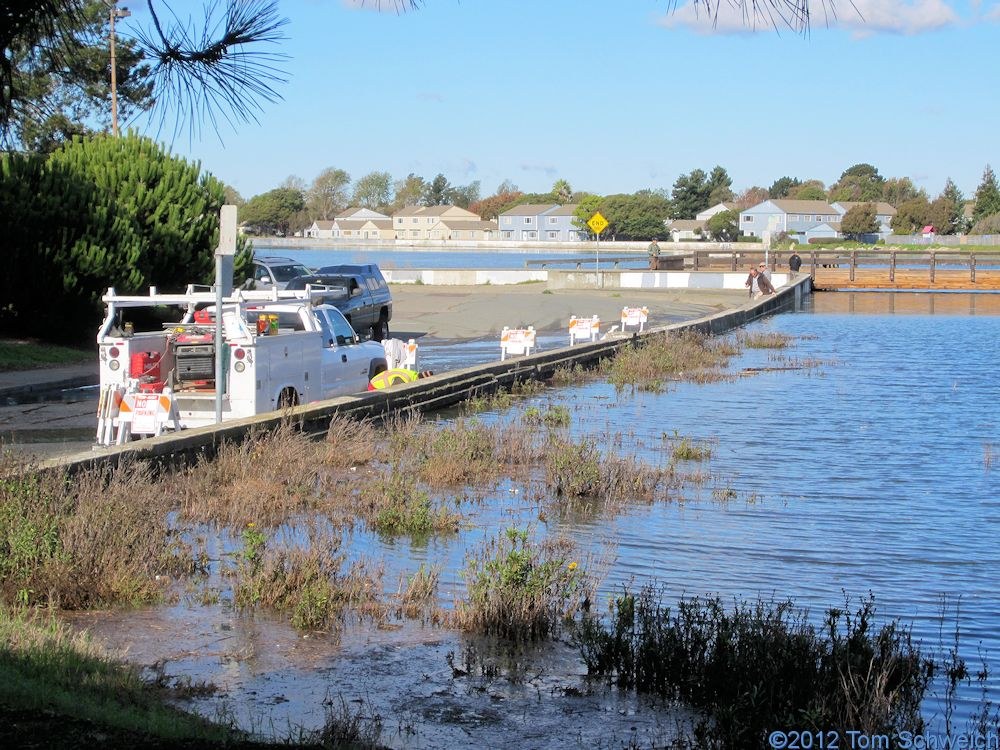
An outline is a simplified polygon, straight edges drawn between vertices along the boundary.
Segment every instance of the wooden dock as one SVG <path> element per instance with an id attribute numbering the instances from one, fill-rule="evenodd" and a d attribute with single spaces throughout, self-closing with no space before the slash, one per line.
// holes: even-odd
<path id="1" fill-rule="evenodd" d="M 1000 248 L 993 252 L 950 250 L 919 252 L 874 249 L 869 250 L 817 249 L 805 247 L 797 250 L 802 262 L 800 272 L 812 274 L 815 290 L 915 290 L 1000 292 Z M 726 269 L 737 272 L 764 260 L 761 252 L 742 252 L 737 248 L 727 251 L 700 251 L 690 254 L 688 262 L 694 270 Z M 779 250 L 768 253 L 767 260 L 772 271 L 786 271 L 791 250 Z"/>

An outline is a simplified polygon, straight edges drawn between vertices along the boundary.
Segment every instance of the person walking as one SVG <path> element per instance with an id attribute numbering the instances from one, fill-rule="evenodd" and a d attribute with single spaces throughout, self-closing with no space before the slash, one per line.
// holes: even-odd
<path id="1" fill-rule="evenodd" d="M 755 298 L 759 294 L 758 276 L 757 269 L 752 264 L 749 269 L 748 277 L 745 282 L 745 286 L 747 287 L 751 298 Z"/>
<path id="2" fill-rule="evenodd" d="M 647 248 L 647 252 L 649 257 L 649 270 L 658 270 L 658 260 L 660 253 L 660 248 L 657 241 L 658 237 L 654 237 L 652 241 Z"/>

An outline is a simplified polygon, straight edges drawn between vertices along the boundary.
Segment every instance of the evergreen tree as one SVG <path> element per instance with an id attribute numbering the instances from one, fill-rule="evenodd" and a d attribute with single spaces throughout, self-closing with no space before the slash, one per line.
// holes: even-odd
<path id="1" fill-rule="evenodd" d="M 802 184 L 800 179 L 783 176 L 775 181 L 768 190 L 769 197 L 773 199 L 780 199 L 788 197 L 791 190 Z"/>
<path id="2" fill-rule="evenodd" d="M 130 134 L 123 137 L 96 136 L 75 139 L 48 156 L 6 155 L 0 158 L 0 226 L 5 242 L 5 273 L 0 276 L 0 331 L 22 335 L 37 335 L 48 340 L 76 340 L 92 338 L 101 314 L 100 296 L 110 287 L 123 294 L 141 293 L 153 284 L 163 291 L 180 291 L 189 283 L 208 283 L 213 279 L 214 251 L 218 241 L 219 210 L 224 200 L 224 184 L 201 171 L 199 166 L 171 155 L 149 139 Z M 241 237 L 236 261 L 238 278 L 250 265 L 252 250 Z"/>
<path id="3" fill-rule="evenodd" d="M 704 171 L 700 169 L 696 169 L 688 174 L 683 174 L 678 177 L 673 186 L 672 194 L 672 218 L 692 219 L 701 211 L 710 206 L 710 199 L 712 188 Z"/>
<path id="4" fill-rule="evenodd" d="M 451 187 L 444 175 L 439 173 L 425 188 L 422 198 L 422 202 L 424 206 L 431 206 L 444 205 L 451 202 Z"/>
<path id="5" fill-rule="evenodd" d="M 942 233 L 949 234 L 957 234 L 964 233 L 967 229 L 967 223 L 963 212 L 965 201 L 964 195 L 954 182 L 949 177 L 943 190 L 940 197 L 950 201 L 952 209 L 948 217 L 947 224 L 941 229 Z"/>
<path id="6" fill-rule="evenodd" d="M 990 165 L 986 164 L 982 180 L 975 194 L 975 207 L 973 213 L 973 221 L 977 222 L 984 218 L 1000 212 L 1000 187 L 998 187 L 997 179 Z"/>

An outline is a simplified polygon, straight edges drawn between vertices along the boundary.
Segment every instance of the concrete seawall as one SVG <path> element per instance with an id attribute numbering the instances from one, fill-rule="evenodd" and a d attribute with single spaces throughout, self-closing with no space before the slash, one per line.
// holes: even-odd
<path id="1" fill-rule="evenodd" d="M 550 350 L 531 355 L 451 371 L 392 389 L 307 404 L 280 413 L 276 412 L 227 422 L 222 425 L 182 431 L 119 446 L 66 456 L 43 463 L 42 468 L 75 472 L 86 468 L 114 465 L 126 460 L 149 460 L 178 466 L 212 453 L 221 442 L 241 440 L 252 431 L 274 429 L 287 421 L 312 434 L 324 432 L 332 415 L 341 414 L 357 419 L 377 417 L 403 411 L 430 411 L 450 406 L 473 397 L 511 388 L 516 382 L 549 378 L 559 367 L 589 366 L 646 337 L 672 331 L 693 330 L 716 336 L 782 310 L 799 308 L 805 296 L 811 292 L 811 277 L 802 274 L 773 295 L 749 302 L 739 307 L 685 322 L 648 328 L 644 333 L 618 334 L 606 340 Z M 636 272 L 621 272 L 619 283 L 646 285 L 655 277 L 673 275 Z M 566 284 L 584 284 L 586 274 L 579 272 L 547 272 L 567 274 Z M 716 274 L 720 276 L 737 276 L 742 289 L 745 274 Z M 602 272 L 606 284 L 610 273 Z M 669 281 L 660 279 L 664 286 L 670 286 Z M 727 277 L 723 283 L 736 283 Z M 680 278 L 673 281 L 680 287 Z"/>
<path id="2" fill-rule="evenodd" d="M 388 282 L 395 284 L 418 284 L 452 286 L 497 285 L 509 285 L 544 282 L 552 289 L 727 289 L 743 290 L 747 275 L 747 271 L 648 271 L 632 269 L 593 270 L 509 269 L 383 269 L 383 273 Z M 788 274 L 775 272 L 771 278 L 778 288 L 788 281 Z"/>

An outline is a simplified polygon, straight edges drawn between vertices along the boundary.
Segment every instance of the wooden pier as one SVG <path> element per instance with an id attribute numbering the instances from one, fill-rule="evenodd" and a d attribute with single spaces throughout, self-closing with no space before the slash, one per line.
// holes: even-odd
<path id="1" fill-rule="evenodd" d="M 875 289 L 898 290 L 979 291 L 1000 292 L 1000 246 L 994 252 L 950 250 L 923 252 L 880 250 L 811 249 L 807 247 L 797 251 L 802 261 L 800 272 L 811 274 L 816 290 L 868 290 Z M 761 252 L 743 252 L 735 248 L 729 251 L 699 251 L 689 254 L 689 267 L 695 270 L 726 269 L 738 271 L 765 260 Z M 771 270 L 786 271 L 791 250 L 779 250 L 768 253 L 767 261 Z"/>

